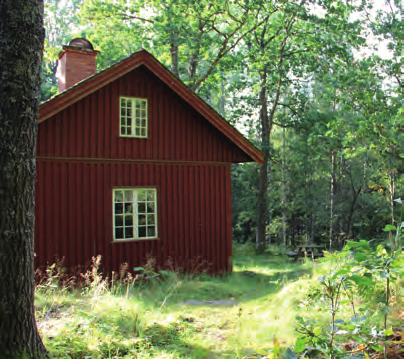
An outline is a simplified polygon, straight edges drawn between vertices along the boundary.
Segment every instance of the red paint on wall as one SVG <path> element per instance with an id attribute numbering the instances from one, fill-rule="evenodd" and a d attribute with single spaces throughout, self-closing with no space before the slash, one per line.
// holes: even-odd
<path id="1" fill-rule="evenodd" d="M 231 200 L 229 191 L 223 191 L 221 187 L 230 186 L 229 166 L 225 164 L 151 164 L 115 163 L 52 161 L 39 160 L 37 164 L 38 170 L 37 193 L 36 252 L 35 263 L 37 267 L 53 263 L 56 257 L 65 259 L 64 264 L 68 269 L 78 265 L 90 264 L 92 256 L 102 255 L 102 264 L 107 272 L 117 271 L 122 263 L 127 262 L 130 268 L 143 265 L 149 255 L 155 257 L 162 268 L 171 263 L 188 271 L 200 263 L 202 269 L 209 267 L 211 272 L 220 273 L 228 270 L 228 260 L 231 255 L 231 224 L 228 219 L 231 210 L 228 206 Z M 113 242 L 113 229 L 112 188 L 124 186 L 133 187 L 151 186 L 157 188 L 158 222 L 158 239 L 141 241 Z"/>
<path id="2" fill-rule="evenodd" d="M 145 264 L 148 256 L 156 258 L 160 267 L 172 265 L 186 270 L 207 269 L 212 273 L 221 273 L 231 269 L 231 162 L 250 162 L 252 158 L 144 65 L 128 73 L 63 109 L 39 124 L 37 148 L 36 221 L 35 235 L 36 249 L 35 266 L 44 266 L 53 263 L 56 257 L 65 258 L 64 265 L 68 268 L 90 264 L 92 256 L 102 255 L 102 268 L 109 274 L 113 271 L 118 271 L 121 264 L 128 263 L 129 269 Z M 139 187 L 150 186 L 157 188 L 158 220 L 158 239 L 121 242 L 113 242 L 113 223 L 112 196 L 114 187 Z M 148 98 L 148 138 L 125 138 L 119 136 L 119 96 Z"/>
<path id="3" fill-rule="evenodd" d="M 176 94 L 166 86 L 150 71 L 146 67 L 142 66 L 112 83 L 86 97 L 47 120 L 39 124 L 37 156 L 52 157 L 157 160 L 237 162 L 251 162 L 251 158 L 240 149 Z M 148 98 L 149 118 L 149 135 L 147 139 L 119 137 L 119 96 Z M 91 135 L 94 131 L 98 135 Z"/>

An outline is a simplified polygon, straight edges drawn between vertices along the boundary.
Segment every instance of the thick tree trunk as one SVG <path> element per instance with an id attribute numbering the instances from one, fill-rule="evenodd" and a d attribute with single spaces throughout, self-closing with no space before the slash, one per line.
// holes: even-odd
<path id="1" fill-rule="evenodd" d="M 34 272 L 33 268 L 34 246 L 34 223 L 35 167 L 35 156 L 42 54 L 44 38 L 43 19 L 43 2 L 39 0 L 0 0 L 0 358 L 18 358 L 23 357 L 42 358 L 47 355 L 36 327 L 34 307 Z"/>

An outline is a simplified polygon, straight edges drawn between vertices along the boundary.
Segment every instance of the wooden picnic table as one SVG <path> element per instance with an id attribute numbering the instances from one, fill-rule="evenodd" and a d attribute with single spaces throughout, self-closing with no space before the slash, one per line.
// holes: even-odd
<path id="1" fill-rule="evenodd" d="M 298 261 L 299 258 L 311 257 L 314 260 L 316 258 L 322 257 L 323 255 L 322 250 L 320 253 L 320 250 L 324 247 L 320 245 L 300 245 L 297 252 L 287 252 L 287 255 L 294 258 L 294 261 Z"/>

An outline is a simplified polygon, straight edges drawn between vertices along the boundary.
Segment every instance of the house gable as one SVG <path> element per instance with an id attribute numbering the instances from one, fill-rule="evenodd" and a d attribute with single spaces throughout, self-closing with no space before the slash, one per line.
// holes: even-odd
<path id="1" fill-rule="evenodd" d="M 166 69 L 146 51 L 142 50 L 117 64 L 68 89 L 42 105 L 40 111 L 40 129 L 38 143 L 38 156 L 86 157 L 90 158 L 164 160 L 246 162 L 254 160 L 262 163 L 262 154 L 236 130 L 211 108 Z M 116 126 L 112 123 L 118 114 L 119 96 L 147 97 L 150 101 L 149 112 L 151 123 L 149 141 L 142 139 L 124 139 L 119 136 L 119 119 L 115 120 Z M 157 122 L 156 118 L 165 118 L 164 122 Z M 87 124 L 90 117 L 92 122 Z"/>
<path id="2" fill-rule="evenodd" d="M 249 162 L 251 158 L 210 122 L 145 66 L 141 65 L 55 114 L 46 121 L 40 122 L 39 128 L 37 155 L 41 157 L 53 157 L 72 158 L 142 160 L 199 162 L 203 161 L 224 162 Z M 119 101 L 121 96 L 148 99 L 148 138 L 120 137 L 120 118 Z"/>

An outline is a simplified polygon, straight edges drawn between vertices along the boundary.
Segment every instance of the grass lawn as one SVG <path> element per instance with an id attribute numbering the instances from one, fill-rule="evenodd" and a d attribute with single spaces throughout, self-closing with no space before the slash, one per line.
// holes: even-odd
<path id="1" fill-rule="evenodd" d="M 45 344 L 54 358 L 259 358 L 273 346 L 275 340 L 282 345 L 293 345 L 296 339 L 294 332 L 296 315 L 307 315 L 310 310 L 307 305 L 309 288 L 317 285 L 315 270 L 312 263 L 293 263 L 285 257 L 269 256 L 235 257 L 233 273 L 222 277 L 210 277 L 206 275 L 190 278 L 171 273 L 162 281 L 152 281 L 146 285 L 115 286 L 106 290 L 105 283 L 94 283 L 91 289 L 71 292 L 46 285 L 37 290 L 36 298 L 37 320 Z M 328 314 L 320 309 L 315 312 L 316 317 L 327 320 Z M 189 300 L 194 303 L 185 305 Z"/>

